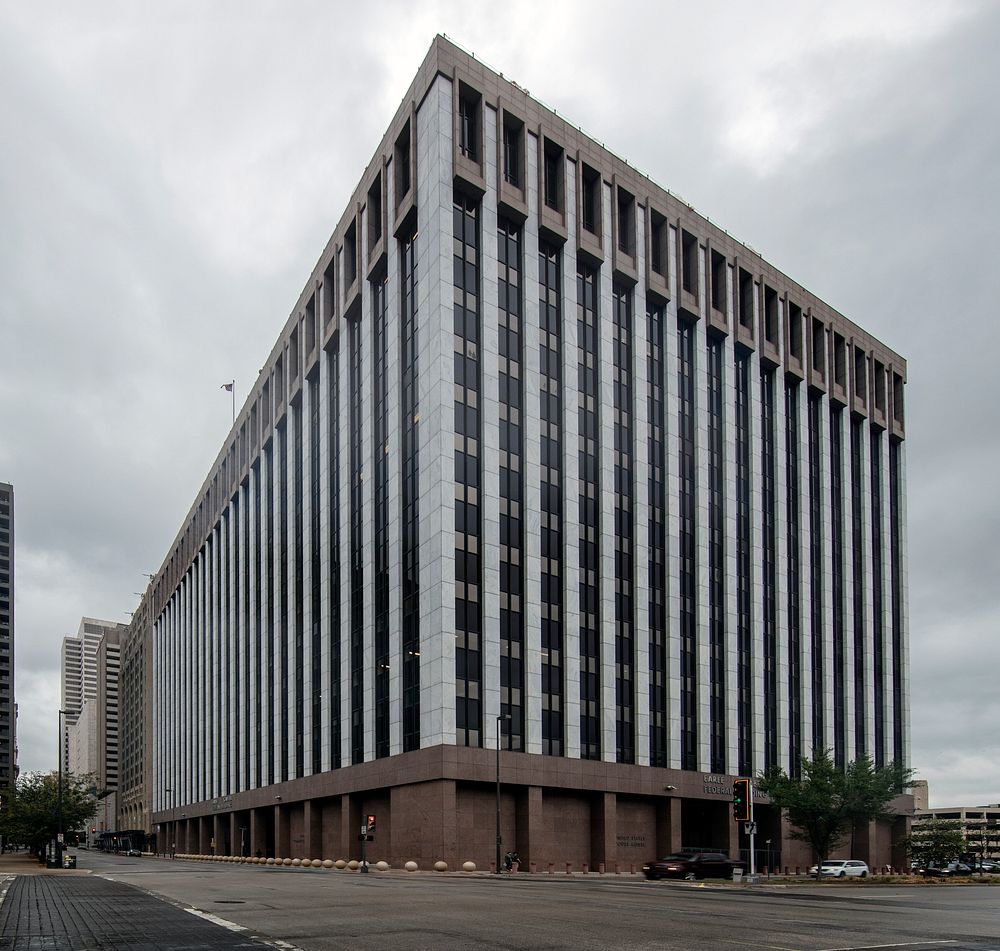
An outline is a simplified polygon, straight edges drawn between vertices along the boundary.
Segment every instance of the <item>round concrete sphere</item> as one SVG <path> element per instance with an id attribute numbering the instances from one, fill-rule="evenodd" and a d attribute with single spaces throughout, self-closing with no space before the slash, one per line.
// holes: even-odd
<path id="1" fill-rule="evenodd" d="M 464 872 L 475 872 L 477 869 L 476 863 L 468 861 L 464 863 L 462 867 Z"/>
<path id="2" fill-rule="evenodd" d="M 291 860 L 291 865 L 294 867 L 300 867 L 302 863 L 300 859 L 296 858 L 295 858 Z"/>
<path id="3" fill-rule="evenodd" d="M 360 863 L 356 860 L 350 860 L 347 864 L 347 868 L 354 871 L 358 869 Z"/>
<path id="4" fill-rule="evenodd" d="M 318 868 L 322 867 L 323 863 L 320 859 L 313 859 L 310 863 L 313 868 Z"/>
<path id="5" fill-rule="evenodd" d="M 327 859 L 322 861 L 322 867 L 325 869 L 330 869 L 334 867 L 334 861 Z"/>
<path id="6" fill-rule="evenodd" d="M 414 872 L 418 870 L 418 866 L 417 862 L 411 860 L 406 862 L 404 866 L 405 870 L 409 872 Z"/>
<path id="7" fill-rule="evenodd" d="M 347 862 L 342 859 L 338 859 L 335 863 L 335 867 L 339 870 L 344 870 L 347 866 Z"/>
<path id="8" fill-rule="evenodd" d="M 275 865 L 275 859 L 272 857 L 268 857 L 266 860 L 266 865 L 271 866 Z"/>
<path id="9" fill-rule="evenodd" d="M 292 864 L 292 859 L 290 858 L 283 858 L 282 861 L 282 865 L 285 866 L 291 866 Z"/>
<path id="10" fill-rule="evenodd" d="M 380 861 L 376 863 L 375 868 L 379 871 L 387 871 L 389 868 L 389 864 L 384 861 Z"/>
<path id="11" fill-rule="evenodd" d="M 448 864 L 442 860 L 440 860 L 434 863 L 434 868 L 436 871 L 443 872 L 448 871 Z"/>

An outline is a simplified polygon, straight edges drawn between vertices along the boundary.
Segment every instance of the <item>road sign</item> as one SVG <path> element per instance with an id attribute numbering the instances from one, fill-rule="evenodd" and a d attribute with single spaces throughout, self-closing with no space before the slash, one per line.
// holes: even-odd
<path id="1" fill-rule="evenodd" d="M 57 833 L 57 840 L 60 844 L 64 843 L 64 834 L 62 833 Z"/>
<path id="2" fill-rule="evenodd" d="M 744 823 L 744 829 L 746 834 L 751 835 L 755 834 L 757 830 L 757 823 L 753 821 Z"/>
<path id="3" fill-rule="evenodd" d="M 360 830 L 360 834 L 365 837 L 368 833 L 368 826 L 365 824 L 363 824 Z"/>

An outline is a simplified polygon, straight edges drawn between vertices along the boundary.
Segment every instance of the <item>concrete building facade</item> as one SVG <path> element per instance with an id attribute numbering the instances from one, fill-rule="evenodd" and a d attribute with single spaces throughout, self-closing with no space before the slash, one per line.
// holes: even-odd
<path id="1" fill-rule="evenodd" d="M 12 484 L 0 482 L 0 791 L 13 785 L 18 775 L 16 730 L 17 710 L 15 694 L 15 648 L 14 625 L 15 594 L 14 589 L 15 541 L 14 493 Z"/>
<path id="2" fill-rule="evenodd" d="M 494 853 L 498 769 L 502 843 L 537 865 L 626 866 L 681 846 L 722 848 L 736 855 L 747 845 L 730 812 L 732 781 L 778 764 L 795 774 L 803 756 L 828 747 L 836 760 L 908 761 L 904 359 L 510 82 L 437 37 L 312 273 L 151 587 L 154 821 L 180 851 L 250 851 L 294 857 L 356 857 L 361 818 L 377 814 L 376 859 L 489 863 Z M 757 801 L 759 839 L 779 843 L 768 864 L 807 865 L 810 859 L 766 801 Z M 863 829 L 859 846 L 872 864 L 898 864 L 904 820 Z"/>
<path id="3" fill-rule="evenodd" d="M 116 829 L 152 833 L 152 721 L 150 701 L 152 697 L 152 628 L 148 614 L 150 599 L 144 597 L 121 637 L 121 665 L 119 679 L 119 761 Z"/>
<path id="4" fill-rule="evenodd" d="M 64 771 L 75 775 L 92 774 L 97 790 L 109 795 L 117 789 L 119 768 L 119 675 L 121 659 L 121 638 L 126 626 L 119 623 L 91 618 L 82 618 L 76 637 L 65 636 L 62 647 L 62 708 L 65 712 L 62 754 Z M 100 831 L 116 828 L 115 799 L 101 803 L 90 826 Z"/>
<path id="5" fill-rule="evenodd" d="M 941 821 L 955 823 L 961 828 L 967 845 L 966 852 L 980 858 L 1000 860 L 1000 803 L 975 806 L 947 806 L 930 808 L 929 804 L 928 785 L 926 781 L 916 781 L 913 788 L 914 805 L 913 828 L 915 833 L 924 822 Z"/>

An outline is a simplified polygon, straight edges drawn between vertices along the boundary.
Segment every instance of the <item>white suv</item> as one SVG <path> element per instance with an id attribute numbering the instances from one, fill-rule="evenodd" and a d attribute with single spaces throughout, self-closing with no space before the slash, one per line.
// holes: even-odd
<path id="1" fill-rule="evenodd" d="M 848 877 L 857 877 L 866 878 L 870 872 L 866 863 L 860 860 L 842 859 L 829 859 L 822 863 L 821 875 L 841 878 Z M 814 876 L 817 872 L 817 866 L 813 865 L 808 873 Z"/>

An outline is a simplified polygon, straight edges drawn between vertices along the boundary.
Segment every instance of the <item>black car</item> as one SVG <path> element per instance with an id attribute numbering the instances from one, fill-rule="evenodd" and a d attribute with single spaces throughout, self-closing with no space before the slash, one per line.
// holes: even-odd
<path id="1" fill-rule="evenodd" d="M 971 867 L 963 863 L 952 862 L 950 863 L 932 863 L 928 865 L 922 870 L 922 874 L 927 877 L 950 877 L 970 875 L 972 871 Z"/>
<path id="2" fill-rule="evenodd" d="M 737 860 L 733 860 L 721 852 L 708 852 L 682 851 L 643 864 L 643 872 L 647 879 L 676 878 L 691 880 L 709 878 L 731 878 L 734 870 L 743 868 L 743 863 Z"/>

